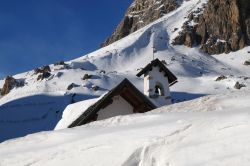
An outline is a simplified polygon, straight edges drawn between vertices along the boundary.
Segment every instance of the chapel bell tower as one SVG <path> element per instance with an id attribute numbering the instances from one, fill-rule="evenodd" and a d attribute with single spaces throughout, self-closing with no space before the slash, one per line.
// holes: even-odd
<path id="1" fill-rule="evenodd" d="M 159 106 L 169 105 L 172 104 L 171 96 L 169 87 L 176 83 L 177 81 L 177 77 L 169 70 L 167 68 L 161 61 L 157 58 L 150 63 L 140 71 L 137 75 L 139 77 L 144 74 L 144 94 L 147 96 Z"/>

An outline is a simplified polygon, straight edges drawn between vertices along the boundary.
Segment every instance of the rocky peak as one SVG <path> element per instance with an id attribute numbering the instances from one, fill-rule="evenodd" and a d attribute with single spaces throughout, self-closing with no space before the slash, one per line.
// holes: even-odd
<path id="1" fill-rule="evenodd" d="M 166 14 L 174 10 L 178 7 L 182 0 L 135 0 L 131 5 L 127 11 L 124 18 L 123 19 L 118 26 L 114 32 L 102 45 L 102 46 L 106 46 L 128 35 L 156 20 Z"/>
<path id="2" fill-rule="evenodd" d="M 178 37 L 174 40 L 173 44 L 180 45 L 184 44 L 189 47 L 200 45 L 203 51 L 209 54 L 214 54 L 227 53 L 231 51 L 235 51 L 240 49 L 250 44 L 250 0 L 209 0 L 201 13 L 201 9 L 190 14 L 187 20 L 182 27 L 183 30 L 179 33 Z"/>

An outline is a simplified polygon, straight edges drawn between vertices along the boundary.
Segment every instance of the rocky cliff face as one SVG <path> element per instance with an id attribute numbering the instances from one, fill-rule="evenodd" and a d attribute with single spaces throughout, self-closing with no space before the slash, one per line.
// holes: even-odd
<path id="1" fill-rule="evenodd" d="M 178 36 L 174 39 L 173 44 L 176 45 L 185 45 L 189 47 L 200 46 L 201 50 L 209 54 L 216 54 L 227 53 L 238 50 L 250 44 L 250 0 L 209 0 L 205 6 L 189 14 L 188 19 L 183 25 L 181 31 Z M 126 36 L 144 26 L 154 21 L 177 8 L 183 0 L 135 0 L 127 11 L 125 16 L 114 32 L 101 46 L 106 46 Z"/>
<path id="2" fill-rule="evenodd" d="M 106 46 L 126 36 L 144 26 L 156 20 L 161 17 L 165 14 L 170 12 L 176 9 L 182 1 L 183 0 L 135 0 L 131 5 L 127 11 L 124 18 L 120 23 L 114 32 L 102 45 L 102 46 Z"/>
<path id="3" fill-rule="evenodd" d="M 16 88 L 24 86 L 25 83 L 23 79 L 16 79 L 11 76 L 7 76 L 5 80 L 5 82 L 1 90 L 1 95 L 3 96 L 7 94 L 14 88 Z"/>
<path id="4" fill-rule="evenodd" d="M 190 14 L 188 18 L 188 21 L 184 23 L 183 28 L 178 37 L 174 40 L 173 44 L 181 45 L 183 44 L 190 47 L 197 45 L 201 45 L 201 49 L 205 52 L 210 54 L 214 54 L 227 53 L 231 51 L 235 51 L 240 49 L 245 46 L 250 44 L 250 0 L 209 0 L 204 9 L 200 9 Z"/>
<path id="5" fill-rule="evenodd" d="M 203 7 L 189 14 L 188 19 L 184 24 L 178 36 L 174 39 L 173 44 L 176 45 L 185 45 L 189 47 L 200 46 L 201 50 L 209 54 L 214 54 L 227 53 L 238 50 L 250 44 L 250 0 L 210 0 Z M 124 18 L 114 32 L 101 46 L 106 46 L 126 36 L 144 26 L 156 20 L 166 14 L 176 9 L 185 0 L 135 0 L 127 11 Z"/>

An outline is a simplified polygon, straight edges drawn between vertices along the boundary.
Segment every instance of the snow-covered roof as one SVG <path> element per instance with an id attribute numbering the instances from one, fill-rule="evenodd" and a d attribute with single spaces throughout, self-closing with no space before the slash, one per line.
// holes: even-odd
<path id="1" fill-rule="evenodd" d="M 58 123 L 55 128 L 55 130 L 63 129 L 66 128 L 80 116 L 91 106 L 95 104 L 96 102 L 102 98 L 102 95 L 101 97 L 92 99 L 86 100 L 72 104 L 68 105 L 64 111 L 63 114 L 62 118 Z"/>

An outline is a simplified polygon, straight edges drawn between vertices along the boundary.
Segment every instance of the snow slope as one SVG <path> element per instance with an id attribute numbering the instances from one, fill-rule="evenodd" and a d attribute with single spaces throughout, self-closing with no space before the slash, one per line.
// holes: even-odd
<path id="1" fill-rule="evenodd" d="M 0 166 L 41 166 L 68 165 L 101 166 L 105 165 L 112 166 L 167 166 L 174 165 L 178 166 L 215 165 L 222 166 L 235 165 L 248 166 L 250 163 L 250 135 L 249 131 L 250 125 L 250 95 L 249 91 L 240 91 L 238 92 L 229 92 L 225 94 L 207 96 L 194 100 L 160 108 L 144 114 L 137 114 L 126 116 L 120 116 L 71 129 L 59 130 L 51 132 L 44 132 L 5 142 L 0 145 Z"/>
<path id="2" fill-rule="evenodd" d="M 12 138 L 14 138 L 41 131 L 52 130 L 62 117 L 63 111 L 69 103 L 98 97 L 112 88 L 126 77 L 140 89 L 143 90 L 143 78 L 138 78 L 135 76 L 138 71 L 152 60 L 152 46 L 154 45 L 157 51 L 155 56 L 161 60 L 165 60 L 169 69 L 178 77 L 178 83 L 171 87 L 172 95 L 175 103 L 183 101 L 190 100 L 210 94 L 219 94 L 234 91 L 238 91 L 233 88 L 237 81 L 246 85 L 241 91 L 248 90 L 250 81 L 249 66 L 242 65 L 244 61 L 250 59 L 250 46 L 240 51 L 226 55 L 209 56 L 199 52 L 198 48 L 187 48 L 183 46 L 172 46 L 171 41 L 178 32 L 173 32 L 174 28 L 181 27 L 187 16 L 190 12 L 205 4 L 207 0 L 192 0 L 188 1 L 180 1 L 181 5 L 178 9 L 168 14 L 160 19 L 115 43 L 111 45 L 79 58 L 68 62 L 69 68 L 64 68 L 52 65 L 50 65 L 52 70 L 50 78 L 42 81 L 37 81 L 37 76 L 31 71 L 13 76 L 16 78 L 25 79 L 25 87 L 13 89 L 9 94 L 0 98 L 0 142 Z M 224 75 L 229 78 L 221 81 L 214 81 L 219 75 Z M 91 79 L 86 80 L 82 80 L 84 74 L 88 74 L 93 75 Z M 74 82 L 76 86 L 71 90 L 67 90 L 67 86 Z M 100 87 L 98 91 L 92 89 L 93 85 Z M 0 79 L 0 88 L 3 85 L 4 81 Z"/>

